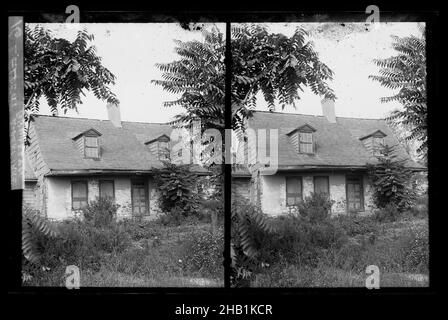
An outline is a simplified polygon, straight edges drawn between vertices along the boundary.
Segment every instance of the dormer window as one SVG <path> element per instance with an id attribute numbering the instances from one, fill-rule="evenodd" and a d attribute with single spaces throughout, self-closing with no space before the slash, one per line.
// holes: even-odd
<path id="1" fill-rule="evenodd" d="M 288 133 L 291 143 L 295 146 L 298 153 L 305 154 L 315 154 L 314 132 L 317 131 L 311 126 L 307 124 L 299 127 Z"/>
<path id="2" fill-rule="evenodd" d="M 299 152 L 302 153 L 314 153 L 313 148 L 313 134 L 308 132 L 299 132 Z"/>
<path id="3" fill-rule="evenodd" d="M 363 143 L 367 150 L 368 150 L 375 156 L 380 156 L 382 148 L 385 144 L 385 140 L 386 134 L 380 130 L 378 130 L 366 136 L 361 137 L 360 139 Z"/>
<path id="4" fill-rule="evenodd" d="M 88 158 L 99 158 L 99 150 L 98 137 L 86 136 L 84 137 L 85 149 L 85 157 Z"/>
<path id="5" fill-rule="evenodd" d="M 73 138 L 80 152 L 85 158 L 92 159 L 100 159 L 100 148 L 99 137 L 102 135 L 97 130 L 93 129 L 89 129 Z"/>
<path id="6" fill-rule="evenodd" d="M 159 159 L 157 160 L 165 161 L 170 160 L 170 138 L 166 135 L 162 135 L 157 138 L 149 141 L 144 144 L 148 145 L 151 152 L 154 155 Z"/>

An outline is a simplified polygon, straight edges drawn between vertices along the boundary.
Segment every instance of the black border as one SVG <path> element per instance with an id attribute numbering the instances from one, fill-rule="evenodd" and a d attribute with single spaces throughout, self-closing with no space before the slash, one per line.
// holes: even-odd
<path id="1" fill-rule="evenodd" d="M 444 152 L 445 141 L 443 103 L 439 103 L 440 38 L 440 8 L 425 1 L 417 5 L 409 3 L 401 4 L 379 4 L 382 22 L 425 21 L 426 25 L 428 90 L 428 133 L 429 141 L 428 168 L 430 199 L 429 203 L 430 257 L 430 288 L 383 288 L 379 290 L 328 288 L 246 288 L 230 289 L 228 279 L 225 288 L 82 288 L 76 291 L 63 288 L 20 288 L 20 243 L 21 218 L 17 213 L 21 211 L 22 191 L 10 191 L 9 185 L 10 175 L 9 157 L 4 157 L 5 165 L 3 184 L 8 200 L 7 236 L 8 260 L 7 282 L 9 296 L 25 298 L 28 303 L 38 297 L 43 297 L 43 301 L 50 301 L 58 296 L 63 299 L 70 298 L 73 303 L 98 301 L 100 305 L 110 305 L 124 301 L 138 307 L 148 306 L 148 301 L 154 301 L 150 306 L 173 318 L 173 308 L 178 304 L 195 302 L 199 304 L 245 303 L 274 304 L 275 316 L 298 315 L 302 307 L 315 307 L 313 315 L 317 317 L 324 309 L 349 312 L 354 303 L 367 302 L 369 307 L 356 317 L 367 314 L 383 316 L 383 306 L 408 306 L 396 313 L 403 316 L 408 309 L 413 315 L 428 311 L 420 303 L 433 300 L 442 293 L 444 243 L 443 232 L 446 207 L 439 197 L 444 191 L 442 178 L 445 158 L 436 154 Z M 279 3 L 273 3 L 260 9 L 241 4 L 228 10 L 229 3 L 213 4 L 225 10 L 204 9 L 204 6 L 188 3 L 176 7 L 176 12 L 172 11 L 173 4 L 168 4 L 164 7 L 137 5 L 127 3 L 119 5 L 110 3 L 106 5 L 80 4 L 82 22 L 187 22 L 191 21 L 216 22 L 268 22 L 312 22 L 317 20 L 332 22 L 364 22 L 366 17 L 365 9 L 369 3 L 348 4 L 336 3 L 331 4 L 298 2 L 286 6 Z M 26 22 L 63 22 L 66 16 L 65 11 L 66 4 L 48 5 L 36 2 L 30 5 L 19 3 L 9 10 L 7 15 L 24 15 Z M 230 216 L 230 167 L 225 165 L 226 240 L 225 255 L 229 256 Z M 5 145 L 9 146 L 8 117 L 3 117 L 5 123 L 1 137 L 6 140 Z M 230 55 L 226 50 L 226 66 L 229 71 L 226 77 L 226 91 L 230 84 Z M 230 127 L 230 99 L 226 99 L 226 127 Z M 224 261 L 228 269 L 230 259 Z M 413 307 L 414 300 L 420 304 Z M 275 295 L 280 300 L 272 300 Z"/>

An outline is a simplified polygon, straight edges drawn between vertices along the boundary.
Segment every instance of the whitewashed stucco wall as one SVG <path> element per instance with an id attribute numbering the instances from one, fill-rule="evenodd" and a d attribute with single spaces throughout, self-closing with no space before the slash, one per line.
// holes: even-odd
<path id="1" fill-rule="evenodd" d="M 286 175 L 282 174 L 268 175 L 260 176 L 260 198 L 262 211 L 267 214 L 273 216 L 288 213 L 291 208 L 286 206 Z M 302 177 L 303 189 L 303 197 L 309 196 L 314 190 L 314 176 L 329 176 L 330 197 L 334 202 L 332 209 L 332 214 L 342 214 L 346 213 L 346 174 L 342 173 L 308 173 L 304 174 L 294 174 Z M 372 188 L 368 177 L 364 174 L 363 178 L 364 196 L 365 211 L 369 211 L 374 208 L 372 200 Z"/>
<path id="2" fill-rule="evenodd" d="M 71 180 L 79 180 L 82 178 L 52 177 L 45 178 L 46 190 L 46 214 L 49 219 L 62 220 L 75 217 L 80 212 L 72 211 L 71 184 Z M 116 176 L 118 177 L 109 177 L 105 178 L 101 177 L 82 179 L 87 180 L 88 186 L 88 201 L 94 201 L 99 195 L 99 180 L 105 179 L 114 181 L 115 197 L 115 203 L 120 206 L 117 212 L 117 219 L 128 218 L 132 217 L 131 198 L 131 177 Z M 160 214 L 160 210 L 158 206 L 158 193 L 154 186 L 153 178 L 147 178 L 150 213 L 147 219 L 154 219 Z"/>

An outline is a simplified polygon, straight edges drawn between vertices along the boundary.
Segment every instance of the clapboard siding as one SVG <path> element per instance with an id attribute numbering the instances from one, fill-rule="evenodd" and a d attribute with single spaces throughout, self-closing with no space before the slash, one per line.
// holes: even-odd
<path id="1" fill-rule="evenodd" d="M 37 209 L 37 202 L 35 189 L 37 184 L 36 182 L 32 182 L 26 181 L 25 184 L 25 188 L 23 192 L 23 204 L 27 207 L 34 209 Z"/>
<path id="2" fill-rule="evenodd" d="M 297 131 L 289 136 L 290 143 L 293 145 L 294 149 L 296 152 L 300 152 L 299 147 L 299 141 L 298 137 L 299 135 Z"/>
<path id="3" fill-rule="evenodd" d="M 38 180 L 41 180 L 44 174 L 48 173 L 49 170 L 43 158 L 41 151 L 39 147 L 39 140 L 34 127 L 33 122 L 31 122 L 28 133 L 30 140 L 30 145 L 26 149 L 27 154 L 30 161 L 30 164 Z"/>
<path id="4" fill-rule="evenodd" d="M 363 140 L 362 141 L 366 149 L 371 153 L 373 153 L 373 137 L 368 137 L 370 138 L 367 138 Z"/>

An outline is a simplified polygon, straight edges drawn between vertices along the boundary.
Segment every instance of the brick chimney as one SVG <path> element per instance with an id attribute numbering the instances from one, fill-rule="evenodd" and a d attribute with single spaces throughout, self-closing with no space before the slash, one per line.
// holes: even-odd
<path id="1" fill-rule="evenodd" d="M 335 102 L 332 100 L 327 99 L 323 99 L 321 102 L 322 108 L 322 112 L 323 116 L 325 116 L 330 123 L 336 123 L 335 106 Z"/>
<path id="2" fill-rule="evenodd" d="M 110 103 L 107 103 L 108 119 L 109 117 L 109 119 L 115 127 L 120 128 L 122 127 L 121 122 L 121 118 L 120 109 L 119 105 Z"/>

